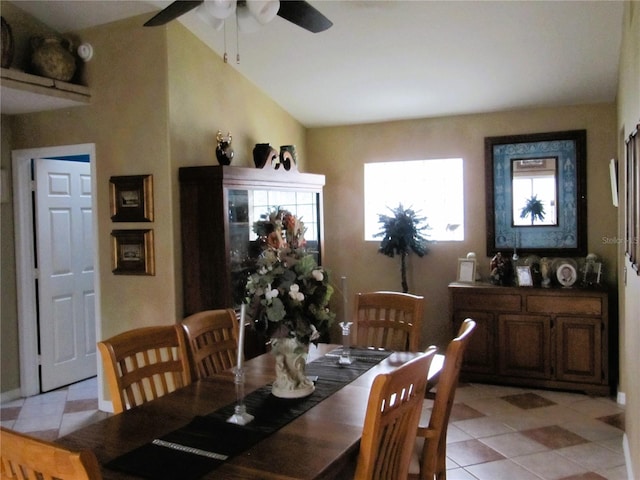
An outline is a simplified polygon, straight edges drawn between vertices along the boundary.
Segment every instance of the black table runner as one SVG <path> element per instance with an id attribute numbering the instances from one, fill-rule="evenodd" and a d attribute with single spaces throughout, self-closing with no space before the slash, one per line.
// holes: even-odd
<path id="1" fill-rule="evenodd" d="M 264 386 L 246 395 L 244 401 L 248 412 L 255 416 L 254 420 L 245 426 L 228 423 L 227 419 L 234 413 L 235 402 L 205 416 L 198 416 L 187 425 L 121 456 L 106 464 L 107 468 L 126 472 L 151 480 L 194 480 L 201 477 L 235 455 L 241 453 L 287 424 L 360 376 L 392 353 L 373 349 L 352 349 L 352 356 L 355 360 L 350 366 L 337 366 L 340 348 L 307 364 L 306 373 L 310 376 L 318 376 L 314 391 L 310 396 L 299 399 L 282 399 L 271 395 L 271 385 Z"/>

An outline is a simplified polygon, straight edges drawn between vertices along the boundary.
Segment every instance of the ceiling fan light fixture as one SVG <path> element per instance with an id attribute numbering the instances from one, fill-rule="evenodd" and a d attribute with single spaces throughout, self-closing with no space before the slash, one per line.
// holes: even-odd
<path id="1" fill-rule="evenodd" d="M 236 10 L 237 3 L 236 0 L 207 0 L 202 3 L 204 8 L 210 16 L 214 18 L 223 20 L 227 18 L 233 14 Z"/>
<path id="2" fill-rule="evenodd" d="M 224 25 L 225 20 L 210 15 L 206 8 L 198 8 L 196 11 L 197 15 L 205 22 L 212 27 L 215 31 L 220 31 Z"/>
<path id="3" fill-rule="evenodd" d="M 248 9 L 258 22 L 263 25 L 267 24 L 275 18 L 280 8 L 280 0 L 247 0 L 246 4 Z"/>

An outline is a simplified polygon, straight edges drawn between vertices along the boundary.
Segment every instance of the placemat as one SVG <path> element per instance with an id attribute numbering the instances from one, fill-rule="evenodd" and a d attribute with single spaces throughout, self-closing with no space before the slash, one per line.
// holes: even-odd
<path id="1" fill-rule="evenodd" d="M 299 399 L 282 399 L 271 395 L 271 385 L 266 385 L 245 396 L 244 402 L 248 411 L 256 418 L 245 427 L 225 421 L 234 413 L 235 402 L 205 416 L 198 416 L 186 426 L 114 459 L 105 466 L 109 468 L 130 473 L 152 480 L 194 480 L 214 469 L 228 459 L 244 451 L 276 431 L 360 376 L 393 352 L 383 350 L 352 348 L 352 358 L 356 359 L 351 365 L 343 366 L 336 365 L 340 349 L 332 351 L 308 364 L 306 371 L 309 376 L 317 375 L 316 389 L 310 396 Z"/>

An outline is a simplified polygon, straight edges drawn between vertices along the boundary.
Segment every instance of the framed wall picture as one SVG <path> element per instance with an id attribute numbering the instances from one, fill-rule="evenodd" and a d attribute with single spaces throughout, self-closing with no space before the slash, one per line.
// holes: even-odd
<path id="1" fill-rule="evenodd" d="M 640 141 L 639 137 L 640 127 L 639 123 L 636 128 L 630 135 L 626 141 L 626 226 L 625 251 L 632 266 L 638 275 L 640 275 L 640 243 L 639 239 L 640 233 Z"/>
<path id="2" fill-rule="evenodd" d="M 533 286 L 533 282 L 532 277 L 531 270 L 530 266 L 517 266 L 516 271 L 517 275 L 518 285 L 522 287 L 528 287 Z"/>
<path id="3" fill-rule="evenodd" d="M 517 249 L 541 256 L 585 256 L 587 252 L 587 234 L 586 129 L 573 131 L 551 132 L 485 138 L 487 254 L 490 258 L 497 253 Z"/>
<path id="4" fill-rule="evenodd" d="M 137 175 L 133 176 L 115 176 L 110 178 L 110 196 L 111 218 L 113 222 L 149 222 L 153 221 L 154 214 L 153 207 L 153 179 L 152 175 Z"/>
<path id="5" fill-rule="evenodd" d="M 458 261 L 458 274 L 457 281 L 462 282 L 475 282 L 476 270 L 476 259 L 471 258 L 459 258 Z"/>
<path id="6" fill-rule="evenodd" d="M 111 232 L 112 242 L 112 270 L 114 274 L 123 275 L 155 275 L 154 251 L 153 230 L 148 229 L 144 230 L 114 230 Z"/>

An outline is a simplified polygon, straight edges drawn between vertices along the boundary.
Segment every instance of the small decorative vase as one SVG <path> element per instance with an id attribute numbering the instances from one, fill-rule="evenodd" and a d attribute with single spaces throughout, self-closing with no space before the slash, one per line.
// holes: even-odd
<path id="1" fill-rule="evenodd" d="M 218 131 L 216 138 L 217 142 L 216 153 L 216 157 L 220 165 L 230 165 L 231 162 L 234 156 L 234 151 L 231 145 L 232 139 L 230 132 L 225 136 L 222 132 Z"/>
<path id="2" fill-rule="evenodd" d="M 255 145 L 253 152 L 254 163 L 256 168 L 261 169 L 267 166 L 271 166 L 275 167 L 279 159 L 278 152 L 268 143 L 260 143 Z"/>
<path id="3" fill-rule="evenodd" d="M 313 382 L 308 379 L 306 375 L 306 362 L 309 346 L 301 343 L 296 338 L 274 338 L 271 340 L 272 352 L 275 356 L 276 362 L 276 378 L 272 386 L 272 394 L 277 397 L 282 398 L 301 398 L 312 394 L 315 389 Z"/>
<path id="4" fill-rule="evenodd" d="M 284 170 L 288 171 L 297 168 L 297 155 L 295 145 L 285 145 L 280 147 L 280 156 L 279 154 L 280 161 L 276 168 L 277 170 L 281 165 Z"/>
<path id="5" fill-rule="evenodd" d="M 40 36 L 30 38 L 32 51 L 31 58 L 31 64 L 36 74 L 49 78 L 62 81 L 70 81 L 74 76 L 76 69 L 76 60 L 73 54 L 73 47 L 67 39 L 61 38 L 54 35 Z"/>

